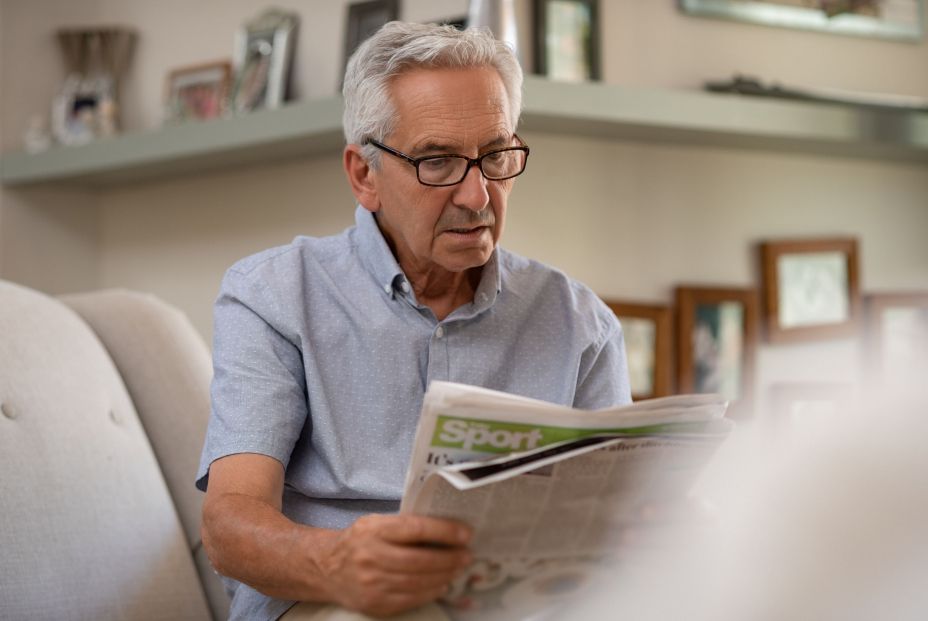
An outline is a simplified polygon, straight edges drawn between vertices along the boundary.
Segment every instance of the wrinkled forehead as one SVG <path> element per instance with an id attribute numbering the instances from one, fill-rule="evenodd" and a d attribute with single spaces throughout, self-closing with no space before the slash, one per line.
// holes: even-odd
<path id="1" fill-rule="evenodd" d="M 390 95 L 394 110 L 394 122 L 390 137 L 417 143 L 435 139 L 448 146 L 462 146 L 481 145 L 489 141 L 507 141 L 514 132 L 511 121 L 510 104 L 503 82 L 496 70 L 490 66 L 464 69 L 447 68 L 435 69 L 412 69 L 396 76 L 390 83 Z"/>

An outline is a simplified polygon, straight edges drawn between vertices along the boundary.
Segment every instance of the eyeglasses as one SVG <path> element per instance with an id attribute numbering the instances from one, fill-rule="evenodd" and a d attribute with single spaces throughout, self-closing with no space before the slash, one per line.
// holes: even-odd
<path id="1" fill-rule="evenodd" d="M 495 181 L 508 179 L 518 176 L 524 171 L 529 153 L 529 149 L 519 137 L 515 135 L 521 146 L 509 147 L 490 151 L 476 158 L 453 154 L 441 154 L 415 158 L 387 146 L 373 139 L 368 139 L 365 144 L 370 144 L 392 155 L 405 160 L 416 168 L 417 178 L 420 183 L 427 186 L 440 187 L 455 185 L 464 181 L 471 167 L 476 165 L 486 179 Z"/>

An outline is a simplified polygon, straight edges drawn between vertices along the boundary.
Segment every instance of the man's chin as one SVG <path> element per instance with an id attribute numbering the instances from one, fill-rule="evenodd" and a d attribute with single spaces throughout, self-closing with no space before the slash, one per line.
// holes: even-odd
<path id="1" fill-rule="evenodd" d="M 493 249 L 493 245 L 488 248 L 474 248 L 463 251 L 459 251 L 447 253 L 440 262 L 445 269 L 452 272 L 463 272 L 471 269 L 483 267 L 489 260 L 492 255 Z"/>

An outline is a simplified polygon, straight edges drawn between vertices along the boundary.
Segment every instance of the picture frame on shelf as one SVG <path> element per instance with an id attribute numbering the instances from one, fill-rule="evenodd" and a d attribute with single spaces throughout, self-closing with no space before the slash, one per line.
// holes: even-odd
<path id="1" fill-rule="evenodd" d="M 227 59 L 176 68 L 170 71 L 165 81 L 165 122 L 176 123 L 194 120 L 198 121 L 219 118 L 225 114 L 232 73 L 232 64 Z"/>
<path id="2" fill-rule="evenodd" d="M 874 381 L 884 390 L 893 391 L 919 385 L 928 377 L 928 291 L 918 292 L 874 293 L 864 296 L 865 320 L 865 353 L 868 369 Z"/>
<path id="3" fill-rule="evenodd" d="M 675 289 L 677 361 L 677 391 L 681 393 L 719 393 L 731 401 L 730 414 L 738 417 L 751 415 L 753 407 L 753 391 L 754 363 L 757 340 L 758 296 L 754 288 L 730 288 L 682 285 Z"/>
<path id="4" fill-rule="evenodd" d="M 911 41 L 919 41 L 924 36 L 923 19 L 925 8 L 925 0 L 888 0 L 881 6 L 874 2 L 845 2 L 838 0 L 823 3 L 817 7 L 804 0 L 679 0 L 680 9 L 685 13 L 696 16 L 718 18 L 770 26 L 783 27 L 841 34 Z"/>
<path id="5" fill-rule="evenodd" d="M 605 303 L 617 316 L 622 326 L 633 401 L 666 396 L 672 394 L 672 309 L 667 306 L 644 304 L 605 299 Z"/>
<path id="6" fill-rule="evenodd" d="M 233 113 L 245 113 L 261 109 L 275 109 L 290 98 L 290 76 L 300 17 L 295 13 L 271 9 L 243 25 L 236 34 L 234 61 L 235 75 L 231 93 L 229 107 Z"/>
<path id="7" fill-rule="evenodd" d="M 355 2 L 347 6 L 347 17 L 344 44 L 344 53 L 340 80 L 343 80 L 348 61 L 361 43 L 372 35 L 388 22 L 399 19 L 399 0 L 368 0 L 360 2 Z"/>
<path id="8" fill-rule="evenodd" d="M 572 82 L 595 81 L 601 79 L 600 60 L 599 11 L 598 0 L 533 0 L 535 72 L 552 80 Z"/>
<path id="9" fill-rule="evenodd" d="M 853 238 L 825 238 L 769 241 L 759 244 L 764 298 L 764 320 L 768 342 L 779 343 L 844 337 L 856 335 L 859 325 L 860 307 L 858 253 L 858 241 Z"/>

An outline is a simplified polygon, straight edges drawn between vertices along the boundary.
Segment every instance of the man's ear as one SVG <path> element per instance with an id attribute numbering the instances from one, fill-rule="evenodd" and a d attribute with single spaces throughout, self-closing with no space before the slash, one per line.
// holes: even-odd
<path id="1" fill-rule="evenodd" d="M 343 165 L 353 194 L 360 205 L 372 212 L 377 212 L 380 208 L 380 203 L 374 179 L 374 172 L 367 161 L 363 156 L 359 145 L 350 144 L 345 147 L 343 154 Z"/>

